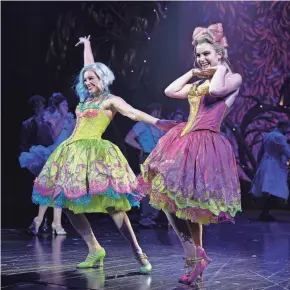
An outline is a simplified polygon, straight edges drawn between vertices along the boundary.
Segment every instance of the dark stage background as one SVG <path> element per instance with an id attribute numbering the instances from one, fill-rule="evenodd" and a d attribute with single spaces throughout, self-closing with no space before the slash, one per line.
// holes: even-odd
<path id="1" fill-rule="evenodd" d="M 69 55 L 74 57 L 68 60 L 70 70 L 66 67 L 59 73 L 53 62 L 46 64 L 46 59 L 49 48 L 51 34 L 57 29 L 57 22 L 60 15 L 65 15 L 70 9 L 76 13 L 81 7 L 81 2 L 3 2 L 2 7 L 2 227 L 27 226 L 35 215 L 37 211 L 37 207 L 31 203 L 31 193 L 33 177 L 29 172 L 19 167 L 18 156 L 19 158 L 20 130 L 22 121 L 30 117 L 32 113 L 27 103 L 28 98 L 35 94 L 40 94 L 47 98 L 54 92 L 62 92 L 69 100 L 70 108 L 73 112 L 77 103 L 77 99 L 72 89 L 74 78 L 83 64 L 83 53 L 81 47 L 75 48 L 74 44 L 78 41 L 77 37 L 90 34 L 93 42 L 98 36 L 92 27 L 78 33 L 71 40 L 72 45 L 68 47 Z M 151 34 L 150 45 L 150 53 L 146 55 L 147 64 L 151 62 L 152 79 L 157 76 L 156 82 L 151 84 L 152 89 L 142 91 L 141 80 L 130 75 L 126 78 L 116 76 L 116 81 L 112 88 L 112 92 L 120 96 L 137 108 L 144 109 L 151 101 L 164 103 L 164 116 L 177 107 L 176 101 L 166 102 L 167 99 L 163 93 L 165 86 L 176 76 L 177 58 L 177 46 L 172 44 L 172 38 L 176 39 L 177 29 L 176 25 L 178 13 L 174 8 L 168 12 L 171 18 L 169 23 L 166 18 L 163 23 L 159 23 Z M 135 122 L 117 115 L 105 136 L 122 148 L 134 169 L 136 169 L 137 152 L 124 145 L 123 139 Z M 106 62 L 106 56 L 103 60 L 96 57 L 96 60 Z M 76 25 L 82 28 L 81 21 Z M 79 20 L 86 17 L 79 15 Z M 131 90 L 127 86 L 134 86 Z M 183 105 L 187 109 L 186 101 Z M 139 90 L 134 89 L 140 85 Z"/>
<path id="2" fill-rule="evenodd" d="M 282 116 L 289 117 L 290 24 L 290 3 L 284 2 L 173 2 L 160 4 L 156 2 L 109 2 L 2 2 L 2 59 L 2 177 L 2 227 L 27 226 L 35 215 L 38 208 L 31 203 L 32 175 L 19 167 L 19 135 L 22 121 L 32 116 L 27 101 L 32 94 L 40 94 L 47 98 L 54 92 L 61 92 L 68 98 L 72 112 L 77 102 L 72 89 L 73 80 L 83 63 L 82 47 L 74 48 L 78 37 L 90 34 L 96 59 L 110 65 L 116 74 L 116 81 L 112 88 L 112 92 L 122 97 L 138 109 L 142 109 L 151 102 L 160 102 L 164 105 L 163 118 L 178 107 L 187 112 L 187 101 L 168 100 L 163 93 L 164 87 L 192 66 L 191 33 L 196 26 L 205 26 L 222 21 L 230 47 L 229 54 L 233 68 L 242 74 L 244 82 L 236 108 L 227 119 L 226 126 L 228 136 L 234 145 L 239 166 L 245 194 L 248 183 L 253 176 L 256 164 L 256 156 L 262 136 L 273 128 L 278 118 Z M 105 136 L 121 147 L 133 168 L 136 169 L 136 152 L 123 145 L 124 137 L 134 123 L 121 116 L 117 116 Z"/>

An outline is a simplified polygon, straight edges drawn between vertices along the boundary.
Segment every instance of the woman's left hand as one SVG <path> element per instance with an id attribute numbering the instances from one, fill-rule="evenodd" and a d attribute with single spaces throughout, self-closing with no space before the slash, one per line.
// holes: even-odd
<path id="1" fill-rule="evenodd" d="M 209 76 L 213 76 L 218 69 L 221 69 L 227 71 L 227 67 L 221 64 L 220 63 L 219 65 L 212 67 L 201 70 L 201 74 L 208 77 Z"/>
<path id="2" fill-rule="evenodd" d="M 179 124 L 178 122 L 171 120 L 167 120 L 161 119 L 163 120 L 158 120 L 155 125 L 155 126 L 161 130 L 165 131 L 169 131 L 172 128 Z"/>
<path id="3" fill-rule="evenodd" d="M 214 75 L 218 68 L 218 66 L 214 66 L 216 67 L 212 67 L 204 69 L 201 70 L 201 74 L 204 76 L 209 77 Z"/>
<path id="4" fill-rule="evenodd" d="M 81 37 L 80 36 L 79 41 L 75 46 L 77 46 L 83 43 L 84 45 L 86 42 L 90 42 L 90 34 L 89 36 L 85 37 L 87 36 L 83 37 Z"/>

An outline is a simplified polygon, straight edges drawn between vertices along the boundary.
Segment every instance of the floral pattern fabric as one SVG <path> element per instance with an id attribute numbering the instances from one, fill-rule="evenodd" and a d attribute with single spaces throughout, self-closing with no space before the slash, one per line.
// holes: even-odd
<path id="1" fill-rule="evenodd" d="M 240 188 L 236 164 L 232 147 L 228 139 L 219 133 L 221 121 L 227 109 L 224 99 L 214 99 L 208 95 L 209 80 L 198 86 L 194 84 L 189 94 L 190 114 L 187 124 L 183 123 L 173 128 L 159 140 L 158 144 L 141 167 L 142 172 L 138 179 L 138 191 L 150 195 L 150 202 L 153 207 L 160 209 L 167 209 L 178 217 L 192 221 L 205 224 L 226 221 L 234 222 L 234 217 L 238 211 L 241 211 Z"/>
<path id="2" fill-rule="evenodd" d="M 107 212 L 107 207 L 114 207 L 119 210 L 129 210 L 132 206 L 139 205 L 140 196 L 135 191 L 137 184 L 136 178 L 127 161 L 117 146 L 101 137 L 111 121 L 100 108 L 94 104 L 79 104 L 76 110 L 77 120 L 75 129 L 70 138 L 63 142 L 52 154 L 44 166 L 40 174 L 35 180 L 33 194 L 32 198 L 34 203 L 38 204 L 69 208 L 76 213 L 85 212 Z"/>

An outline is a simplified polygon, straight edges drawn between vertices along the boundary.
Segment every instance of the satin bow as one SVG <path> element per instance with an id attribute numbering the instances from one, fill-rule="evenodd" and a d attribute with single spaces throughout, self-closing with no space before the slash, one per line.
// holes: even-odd
<path id="1" fill-rule="evenodd" d="M 217 43 L 226 48 L 228 47 L 227 39 L 226 38 L 223 34 L 223 27 L 221 23 L 217 23 L 219 24 L 215 24 L 211 25 L 207 28 L 199 27 L 195 28 L 195 29 L 192 36 L 192 40 L 193 40 L 192 44 L 195 45 L 197 39 L 202 36 L 202 35 L 207 34 L 213 39 L 214 43 Z"/>

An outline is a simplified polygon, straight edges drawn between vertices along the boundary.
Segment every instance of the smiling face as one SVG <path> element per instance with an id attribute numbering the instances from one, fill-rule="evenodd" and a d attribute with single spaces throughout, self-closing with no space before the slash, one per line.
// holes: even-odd
<path id="1" fill-rule="evenodd" d="M 95 72 L 91 71 L 85 71 L 84 76 L 84 83 L 88 90 L 90 94 L 96 94 L 100 92 L 101 83 L 100 79 L 96 74 Z"/>
<path id="2" fill-rule="evenodd" d="M 203 42 L 205 43 L 199 44 L 196 47 L 196 60 L 201 69 L 205 69 L 216 66 L 219 64 L 222 57 L 222 55 L 221 53 L 217 53 L 213 46 L 209 43 Z"/>

